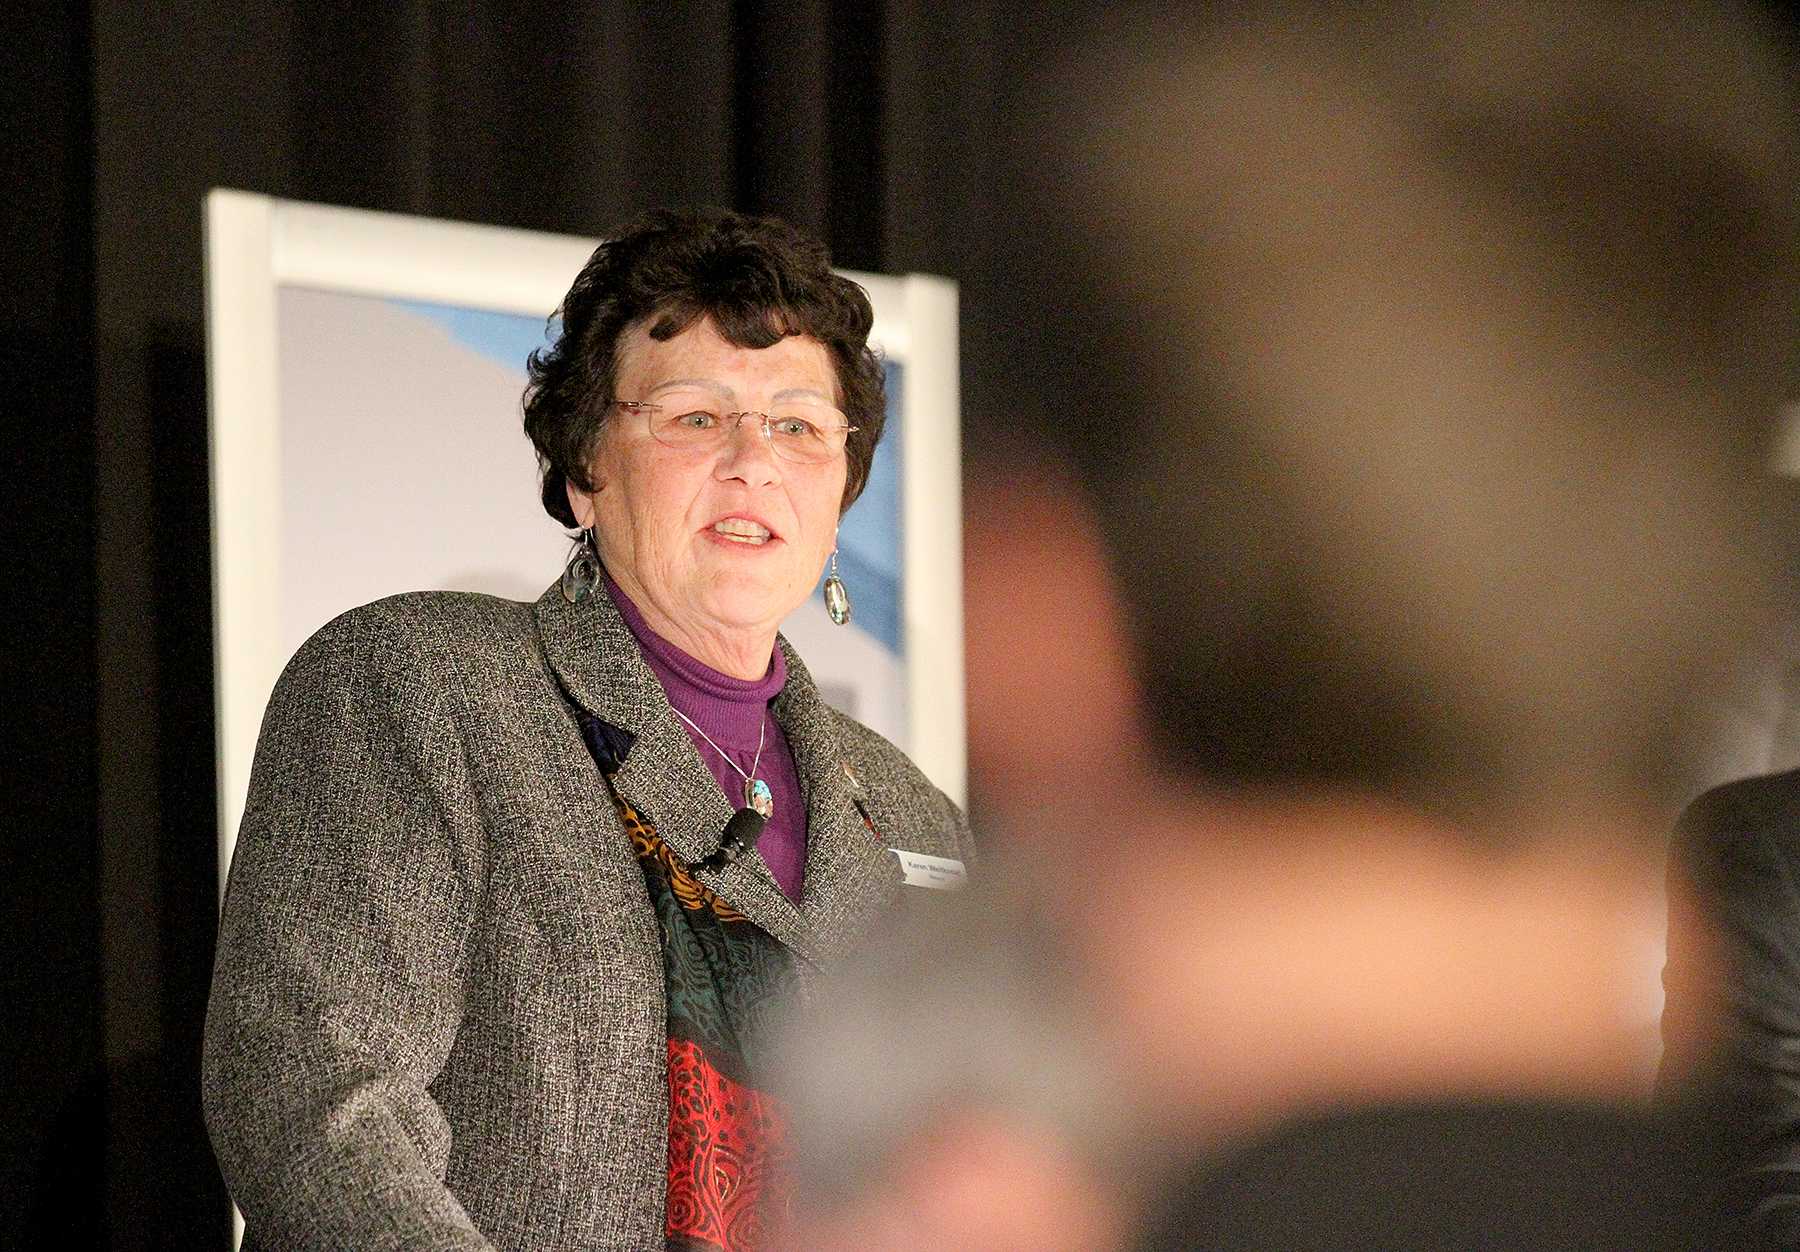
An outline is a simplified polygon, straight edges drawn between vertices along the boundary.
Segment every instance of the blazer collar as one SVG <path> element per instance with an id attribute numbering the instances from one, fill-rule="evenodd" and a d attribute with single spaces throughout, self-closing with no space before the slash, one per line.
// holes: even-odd
<path id="1" fill-rule="evenodd" d="M 820 965 L 854 944 L 873 915 L 897 898 L 903 880 L 899 867 L 857 813 L 835 714 L 823 701 L 808 671 L 785 639 L 777 639 L 789 665 L 787 683 L 772 708 L 788 740 L 807 806 L 808 838 L 802 899 L 798 909 L 779 888 L 758 853 L 719 871 L 698 871 L 699 879 L 798 955 Z M 603 588 L 571 605 L 553 583 L 533 608 L 546 658 L 568 696 L 587 712 L 625 733 L 614 738 L 627 751 L 612 781 L 681 860 L 693 865 L 714 851 L 733 810 L 677 718 L 617 608 Z"/>

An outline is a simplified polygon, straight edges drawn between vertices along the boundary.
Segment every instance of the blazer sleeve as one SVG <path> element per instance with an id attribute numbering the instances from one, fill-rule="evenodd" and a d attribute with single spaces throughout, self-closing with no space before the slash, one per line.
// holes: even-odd
<path id="1" fill-rule="evenodd" d="M 1725 787 L 1700 798 L 1683 816 L 1674 844 L 1673 872 L 1687 877 L 1722 938 L 1727 965 L 1722 1001 L 1726 1014 L 1726 1040 L 1711 1099 L 1725 1145 L 1727 1176 L 1714 1199 L 1728 1224 L 1757 1246 L 1800 1247 L 1800 885 L 1795 856 L 1800 850 L 1800 795 L 1800 775 Z M 1670 968 L 1683 958 L 1672 916 Z M 1667 1013 L 1681 1014 L 1672 981 Z"/>
<path id="2" fill-rule="evenodd" d="M 452 1130 L 429 1091 L 457 1037 L 469 944 L 486 874 L 480 818 L 450 702 L 451 671 L 425 665 L 417 640 L 428 634 L 398 609 L 375 605 L 340 618 L 307 642 L 278 683 L 263 725 L 222 916 L 203 1056 L 204 1113 L 222 1170 L 257 1247 L 492 1249 L 443 1182 Z"/>

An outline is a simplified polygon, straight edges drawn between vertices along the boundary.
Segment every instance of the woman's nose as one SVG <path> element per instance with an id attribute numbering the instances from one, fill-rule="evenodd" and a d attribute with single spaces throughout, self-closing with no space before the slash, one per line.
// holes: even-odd
<path id="1" fill-rule="evenodd" d="M 724 477 L 738 477 L 758 485 L 779 482 L 781 473 L 780 461 L 774 450 L 767 419 L 762 413 L 744 412 L 734 415 L 734 426 L 727 439 L 718 465 Z"/>

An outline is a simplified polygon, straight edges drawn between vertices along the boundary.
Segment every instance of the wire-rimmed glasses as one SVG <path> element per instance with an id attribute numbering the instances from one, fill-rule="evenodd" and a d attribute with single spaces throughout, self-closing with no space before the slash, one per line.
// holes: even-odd
<path id="1" fill-rule="evenodd" d="M 666 447 L 690 451 L 707 451 L 723 446 L 744 419 L 755 419 L 774 453 L 783 460 L 799 464 L 821 464 L 842 454 L 848 434 L 859 428 L 849 424 L 839 410 L 823 403 L 801 402 L 785 405 L 778 415 L 756 411 L 727 412 L 715 397 L 702 393 L 675 393 L 651 402 L 614 399 L 608 403 L 628 414 L 643 416 L 653 437 Z"/>

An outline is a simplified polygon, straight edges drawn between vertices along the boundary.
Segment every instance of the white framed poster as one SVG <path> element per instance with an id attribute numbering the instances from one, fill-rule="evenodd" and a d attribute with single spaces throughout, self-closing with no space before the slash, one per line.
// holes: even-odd
<path id="1" fill-rule="evenodd" d="M 598 240 L 305 204 L 231 190 L 213 190 L 206 199 L 206 269 L 221 885 L 230 860 L 263 711 L 282 666 L 306 637 L 341 611 L 389 594 L 436 587 L 533 600 L 560 574 L 570 542 L 538 504 L 535 457 L 520 424 L 526 353 L 546 343 L 546 324 Z M 889 367 L 889 423 L 864 494 L 843 519 L 840 569 L 856 600 L 850 628 L 831 627 L 816 596 L 782 626 L 830 701 L 898 743 L 946 793 L 961 802 L 966 788 L 961 597 L 960 452 L 956 286 L 938 277 L 847 274 L 868 291 L 876 313 L 872 338 Z"/>

